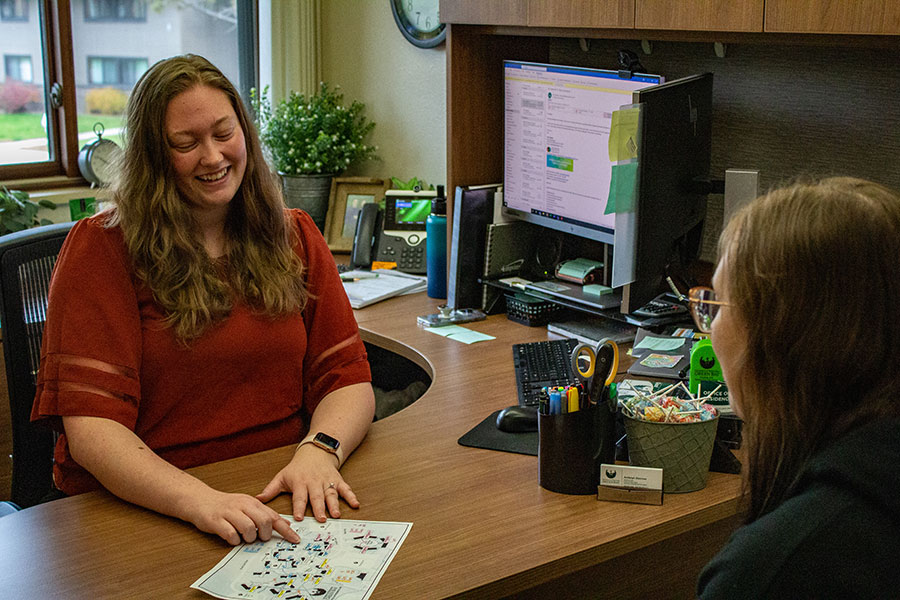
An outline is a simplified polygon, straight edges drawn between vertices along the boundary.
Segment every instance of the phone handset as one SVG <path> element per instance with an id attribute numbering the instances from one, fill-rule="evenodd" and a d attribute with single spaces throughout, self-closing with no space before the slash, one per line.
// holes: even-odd
<path id="1" fill-rule="evenodd" d="M 366 203 L 361 208 L 358 218 L 350 260 L 350 265 L 354 268 L 369 268 L 372 263 L 377 240 L 376 235 L 380 228 L 382 213 L 377 203 Z"/>

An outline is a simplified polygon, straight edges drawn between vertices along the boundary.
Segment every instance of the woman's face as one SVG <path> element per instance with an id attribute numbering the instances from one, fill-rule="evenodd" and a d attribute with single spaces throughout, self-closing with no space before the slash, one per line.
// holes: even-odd
<path id="1" fill-rule="evenodd" d="M 176 185 L 182 197 L 196 211 L 204 213 L 226 212 L 242 181 L 246 167 L 247 157 L 244 134 L 234 110 L 226 94 L 219 89 L 204 85 L 197 85 L 174 97 L 166 108 L 165 125 L 169 154 L 176 176 Z"/>
<path id="2" fill-rule="evenodd" d="M 736 306 L 721 306 L 718 311 L 712 323 L 710 337 L 716 356 L 722 368 L 725 381 L 729 391 L 730 401 L 732 407 L 738 415 L 742 417 L 739 394 L 739 384 L 741 376 L 741 365 L 746 348 L 747 332 L 746 327 L 739 317 Z M 729 274 L 728 257 L 727 252 L 719 262 L 712 280 L 717 299 L 726 302 L 732 302 L 729 286 Z"/>

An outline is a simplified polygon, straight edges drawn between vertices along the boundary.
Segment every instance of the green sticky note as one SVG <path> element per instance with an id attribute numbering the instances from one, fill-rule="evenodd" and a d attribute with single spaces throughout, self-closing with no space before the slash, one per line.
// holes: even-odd
<path id="1" fill-rule="evenodd" d="M 464 343 L 468 344 L 495 339 L 495 337 L 484 334 L 456 325 L 450 325 L 439 327 L 429 327 L 425 328 L 427 331 Z"/>
<path id="2" fill-rule="evenodd" d="M 636 159 L 638 155 L 638 130 L 640 110 L 636 108 L 630 108 L 613 111 L 608 147 L 610 161 L 614 162 L 632 159 Z"/>
<path id="3" fill-rule="evenodd" d="M 612 166 L 609 194 L 604 214 L 622 213 L 633 212 L 635 203 L 638 169 L 638 163 L 635 161 Z"/>
<path id="4" fill-rule="evenodd" d="M 582 287 L 583 293 L 596 296 L 599 296 L 610 293 L 614 290 L 610 287 L 598 284 L 587 284 Z"/>
<path id="5" fill-rule="evenodd" d="M 640 349 L 647 349 L 662 352 L 670 352 L 683 346 L 687 338 L 673 338 L 667 337 L 663 338 L 650 336 L 646 336 L 637 344 L 633 348 Z"/>

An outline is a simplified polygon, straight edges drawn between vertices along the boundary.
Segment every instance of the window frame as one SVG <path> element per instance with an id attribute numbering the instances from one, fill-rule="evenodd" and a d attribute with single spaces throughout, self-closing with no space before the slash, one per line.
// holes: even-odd
<path id="1" fill-rule="evenodd" d="M 14 14 L 10 16 L 4 16 L 1 9 L 0 12 L 0 21 L 5 22 L 29 22 L 30 0 L 21 0 L 22 4 L 24 8 L 24 16 L 18 16 Z"/>
<path id="2" fill-rule="evenodd" d="M 7 187 L 28 190 L 84 185 L 88 184 L 80 175 L 77 163 L 79 149 L 74 58 L 71 17 L 72 0 L 34 0 L 38 7 L 38 18 L 42 41 L 43 59 L 33 58 L 32 69 L 42 68 L 44 72 L 44 91 L 47 110 L 48 142 L 51 157 L 49 161 L 0 165 L 0 179 Z M 242 49 L 248 44 L 251 51 L 239 51 L 240 91 L 246 96 L 251 87 L 258 86 L 258 0 L 237 0 L 238 24 L 238 42 Z"/>
<path id="3" fill-rule="evenodd" d="M 129 62 L 133 68 L 137 63 L 142 61 L 145 64 L 142 72 L 149 68 L 149 59 L 145 57 L 116 56 L 86 55 L 88 80 L 87 85 L 94 87 L 121 87 L 126 86 L 133 87 L 137 80 L 131 82 L 123 81 L 124 68 Z M 102 81 L 98 82 L 92 80 L 93 66 L 91 61 L 101 61 L 102 69 L 105 73 L 107 61 L 114 61 L 117 77 L 117 81 Z"/>
<path id="4" fill-rule="evenodd" d="M 92 0 L 84 0 L 83 5 L 85 22 L 96 23 L 112 23 L 116 22 L 127 23 L 139 23 L 147 21 L 147 14 L 148 4 L 146 0 L 126 0 L 134 5 L 138 5 L 143 8 L 141 15 L 129 17 L 107 16 L 93 16 L 90 9 Z M 123 0 L 116 0 L 120 5 Z M 108 3 L 110 0 L 104 0 Z"/>
<path id="5" fill-rule="evenodd" d="M 12 79 L 25 83 L 34 83 L 34 67 L 31 55 L 23 54 L 3 54 L 3 65 L 5 76 L 7 80 Z M 30 79 L 26 80 L 21 77 L 15 75 L 21 75 L 21 65 L 27 62 L 30 73 Z M 16 59 L 19 64 L 18 69 L 18 73 L 14 74 L 10 73 L 9 65 L 11 64 L 10 59 Z"/>

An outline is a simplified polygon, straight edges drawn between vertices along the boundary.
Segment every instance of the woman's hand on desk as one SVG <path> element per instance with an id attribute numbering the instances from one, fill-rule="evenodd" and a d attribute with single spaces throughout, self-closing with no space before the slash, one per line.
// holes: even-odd
<path id="1" fill-rule="evenodd" d="M 291 527 L 289 522 L 257 499 L 246 494 L 226 493 L 209 488 L 208 492 L 196 498 L 192 505 L 187 519 L 202 531 L 217 535 L 232 545 L 236 545 L 242 542 L 252 542 L 258 539 L 266 541 L 272 537 L 273 530 L 277 532 L 288 542 L 299 543 L 300 537 Z"/>
<path id="2" fill-rule="evenodd" d="M 300 521 L 303 517 L 308 503 L 316 520 L 323 523 L 328 516 L 340 518 L 340 498 L 343 497 L 350 507 L 359 508 L 359 503 L 357 497 L 338 471 L 338 458 L 310 444 L 305 444 L 298 449 L 290 463 L 281 470 L 256 498 L 262 502 L 267 502 L 282 492 L 290 492 L 293 497 L 293 516 Z"/>
<path id="3" fill-rule="evenodd" d="M 118 422 L 105 418 L 81 416 L 64 416 L 63 423 L 72 457 L 99 480 L 109 491 L 123 499 L 167 515 L 174 516 L 191 523 L 204 532 L 216 534 L 231 544 L 237 544 L 241 541 L 269 540 L 275 530 L 292 543 L 299 543 L 299 537 L 286 520 L 251 495 L 219 492 L 193 476 L 162 459 L 154 452 L 133 432 Z"/>

